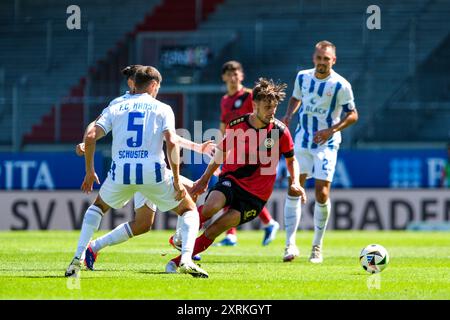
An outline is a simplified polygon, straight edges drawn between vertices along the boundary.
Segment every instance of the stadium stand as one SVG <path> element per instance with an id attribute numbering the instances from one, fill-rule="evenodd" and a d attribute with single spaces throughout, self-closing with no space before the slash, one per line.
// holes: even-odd
<path id="1" fill-rule="evenodd" d="M 365 9 L 372 3 L 368 1 L 343 2 L 331 1 L 303 1 L 301 7 L 298 1 L 285 1 L 282 8 L 275 7 L 273 1 L 249 1 L 239 5 L 238 27 L 242 36 L 239 45 L 239 58 L 245 66 L 248 86 L 261 75 L 288 82 L 288 91 L 292 90 L 296 70 L 312 67 L 311 59 L 313 46 L 319 39 L 328 39 L 336 44 L 338 58 L 335 70 L 346 77 L 353 85 L 357 103 L 360 111 L 360 123 L 347 131 L 353 136 L 343 142 L 348 146 L 362 142 L 377 141 L 379 135 L 372 133 L 375 126 L 381 128 L 380 135 L 387 133 L 384 126 L 376 125 L 374 119 L 378 113 L 382 119 L 390 116 L 379 111 L 391 102 L 390 97 L 407 81 L 409 64 L 419 65 L 441 44 L 449 32 L 448 26 L 441 28 L 436 23 L 449 13 L 448 5 L 443 1 L 415 1 L 414 5 L 397 2 L 381 1 L 377 3 L 382 9 L 382 30 L 369 31 L 365 27 L 367 16 Z M 234 24 L 233 9 L 239 1 L 229 0 L 205 23 L 200 27 L 211 30 L 219 30 Z M 203 80 L 205 83 L 217 81 L 219 73 L 207 71 Z M 413 31 L 415 50 L 415 62 L 410 62 L 410 35 Z M 433 138 L 444 141 L 448 134 L 444 129 Z M 283 114 L 286 102 L 280 108 L 279 114 Z M 395 141 L 395 133 L 387 138 Z M 251 10 L 258 2 L 258 10 Z M 398 130 L 402 130 L 402 126 L 397 124 Z M 379 141 L 387 140 L 380 136 Z M 387 81 L 393 85 L 386 86 Z M 447 108 L 442 112 L 449 113 Z M 415 25 L 416 31 L 411 30 Z"/>
<path id="2" fill-rule="evenodd" d="M 83 0 L 76 2 L 82 9 L 81 13 L 82 29 L 68 32 L 66 25 L 66 8 L 73 3 L 69 1 L 47 1 L 39 2 L 33 1 L 20 1 L 20 8 L 14 9 L 11 4 L 15 1 L 2 2 L 0 12 L 17 12 L 17 18 L 14 22 L 14 14 L 2 24 L 2 51 L 0 56 L 8 85 L 5 91 L 12 102 L 12 87 L 17 86 L 20 93 L 20 115 L 21 129 L 19 134 L 24 134 L 30 131 L 31 127 L 39 124 L 39 119 L 44 116 L 42 122 L 50 125 L 38 128 L 27 142 L 52 141 L 51 115 L 45 116 L 56 102 L 66 96 L 81 97 L 86 74 L 90 66 L 99 59 L 103 58 L 121 37 L 143 19 L 146 13 L 159 3 L 159 1 L 130 1 L 112 0 L 106 7 L 102 1 L 89 1 Z M 0 126 L 2 131 L 0 144 L 11 140 L 12 103 L 10 103 L 0 120 Z M 87 61 L 88 39 L 89 28 L 93 28 L 94 40 L 90 61 Z M 47 29 L 51 29 L 51 44 L 47 42 Z M 47 52 L 47 45 L 51 45 L 49 56 Z M 70 122 L 79 122 L 80 116 Z M 74 104 L 68 104 L 67 109 L 73 108 Z M 94 25 L 88 26 L 90 21 L 95 21 Z"/>
<path id="3" fill-rule="evenodd" d="M 343 140 L 346 147 L 357 147 L 371 142 L 412 141 L 445 141 L 449 136 L 448 127 L 450 112 L 448 92 L 449 85 L 442 68 L 448 68 L 444 58 L 449 52 L 449 25 L 441 25 L 450 12 L 449 4 L 443 0 L 418 0 L 413 3 L 383 0 L 376 2 L 382 12 L 382 30 L 369 30 L 365 27 L 367 16 L 366 9 L 372 1 L 302 0 L 285 0 L 282 6 L 273 0 L 205 0 L 200 19 L 196 19 L 194 1 L 185 1 L 182 5 L 174 0 L 128 1 L 114 0 L 106 7 L 96 0 L 81 0 L 83 29 L 67 32 L 65 8 L 71 3 L 67 1 L 48 0 L 39 2 L 24 0 L 19 8 L 14 1 L 2 1 L 0 5 L 2 45 L 5 50 L 0 51 L 0 89 L 4 97 L 0 102 L 0 144 L 9 144 L 14 133 L 24 137 L 24 145 L 51 141 L 72 142 L 80 140 L 83 122 L 89 117 L 83 113 L 83 103 L 61 103 L 63 97 L 83 98 L 86 94 L 96 97 L 115 96 L 121 93 L 119 66 L 134 62 L 136 48 L 130 39 L 140 33 L 150 31 L 182 31 L 193 36 L 203 32 L 222 34 L 226 31 L 235 32 L 238 36 L 232 43 L 224 43 L 217 56 L 202 71 L 197 83 L 204 85 L 221 85 L 219 67 L 225 60 L 236 59 L 243 63 L 246 73 L 246 83 L 249 87 L 260 76 L 272 77 L 288 83 L 288 93 L 292 89 L 294 77 L 297 70 L 311 67 L 312 48 L 317 41 L 327 39 L 336 44 L 338 59 L 335 69 L 352 83 L 360 115 L 359 123 L 347 131 L 350 137 Z M 203 127 L 217 127 L 218 109 L 219 93 L 197 95 L 190 103 L 192 118 L 206 120 Z M 13 101 L 20 107 L 20 130 L 13 131 Z M 61 110 L 61 135 L 55 138 L 55 117 L 60 116 L 57 110 Z M 92 55 L 88 55 L 88 30 L 94 33 Z M 176 83 L 174 74 L 166 72 L 165 83 Z M 89 93 L 84 92 L 88 79 L 94 82 Z M 280 106 L 279 114 L 284 113 L 286 102 Z M 98 108 L 95 104 L 86 106 L 97 112 Z M 14 86 L 20 94 L 13 99 Z M 56 108 L 58 101 L 64 109 Z M 89 21 L 94 21 L 95 25 L 89 27 Z"/>
<path id="4" fill-rule="evenodd" d="M 136 17 L 129 19 L 128 24 L 114 27 L 115 21 L 108 21 L 115 32 L 111 32 L 110 28 L 99 29 L 95 37 L 101 39 L 107 38 L 111 41 L 102 41 L 103 47 L 97 51 L 93 61 L 89 61 L 89 78 L 92 82 L 89 95 L 105 97 L 109 96 L 114 97 L 119 90 L 120 77 L 117 70 L 128 63 L 129 43 L 138 32 L 167 30 L 171 31 L 194 30 L 197 23 L 195 15 L 195 1 L 186 1 L 182 3 L 172 0 L 168 0 L 155 7 L 153 11 L 144 7 L 144 2 L 139 8 L 142 17 L 142 12 L 147 13 L 141 22 L 130 31 L 130 22 L 136 22 Z M 52 108 L 51 113 L 44 116 L 41 123 L 33 125 L 31 133 L 24 136 L 25 143 L 53 141 L 58 140 L 62 142 L 74 142 L 79 140 L 84 125 L 91 120 L 93 112 L 83 113 L 83 111 L 94 109 L 95 102 L 88 105 L 88 109 L 83 109 L 83 103 L 62 103 L 60 114 L 62 133 L 56 139 L 54 126 L 56 114 L 56 107 Z M 87 77 L 83 76 L 76 85 L 70 89 L 69 97 L 82 99 L 87 93 L 84 89 Z M 214 8 L 216 0 L 206 1 L 202 9 L 202 18 L 206 17 Z M 108 16 L 113 17 L 120 14 L 112 12 Z M 96 109 L 104 107 L 103 100 Z M 108 8 L 113 7 L 120 8 L 120 4 L 115 6 L 110 4 Z M 111 43 L 117 42 L 115 47 L 111 48 Z M 108 46 L 107 57 L 103 54 Z M 126 4 L 121 10 L 125 12 L 127 8 Z M 95 15 L 93 21 L 99 21 Z M 97 12 L 93 5 L 92 12 Z"/>
<path id="5" fill-rule="evenodd" d="M 366 70 L 354 83 L 359 86 L 354 94 L 359 94 L 365 107 L 363 116 L 356 139 L 367 142 L 392 142 L 411 141 L 422 142 L 445 141 L 450 139 L 448 121 L 450 114 L 450 106 L 448 98 L 431 95 L 437 91 L 445 91 L 442 85 L 448 81 L 442 72 L 445 61 L 438 62 L 439 67 L 435 66 L 437 57 L 447 52 L 450 29 L 448 24 L 439 26 L 438 21 L 443 21 L 450 14 L 450 9 L 446 1 L 426 1 L 414 15 L 408 15 L 408 23 L 392 36 L 390 41 L 369 63 Z M 422 93 L 427 93 L 428 98 L 421 97 Z M 436 104 L 436 98 L 440 101 L 447 101 Z"/>

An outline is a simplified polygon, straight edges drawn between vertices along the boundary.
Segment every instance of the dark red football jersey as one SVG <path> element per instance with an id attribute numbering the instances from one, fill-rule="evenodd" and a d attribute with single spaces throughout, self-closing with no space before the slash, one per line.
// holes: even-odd
<path id="1" fill-rule="evenodd" d="M 282 154 L 287 158 L 294 157 L 294 144 L 288 128 L 280 121 L 276 119 L 266 127 L 258 129 L 254 128 L 249 122 L 250 113 L 230 121 L 226 129 L 224 138 L 218 146 L 222 150 L 229 152 L 222 167 L 221 177 L 229 178 L 236 182 L 240 187 L 264 201 L 268 200 L 272 192 L 276 178 L 277 165 Z"/>
<path id="2" fill-rule="evenodd" d="M 220 121 L 227 125 L 230 121 L 248 113 L 253 113 L 252 98 L 252 91 L 246 88 L 242 88 L 242 89 L 231 96 L 227 95 L 227 94 L 222 97 L 221 102 L 221 112 Z"/>

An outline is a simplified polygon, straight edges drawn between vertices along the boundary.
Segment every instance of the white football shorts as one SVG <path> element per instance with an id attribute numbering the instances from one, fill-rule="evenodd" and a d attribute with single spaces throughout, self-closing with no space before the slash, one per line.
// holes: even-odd
<path id="1" fill-rule="evenodd" d="M 136 210 L 146 205 L 151 209 L 156 212 L 157 206 L 151 201 L 146 198 L 139 192 L 136 192 L 134 196 L 134 206 L 135 210 Z"/>
<path id="2" fill-rule="evenodd" d="M 176 208 L 181 201 L 176 201 L 174 197 L 175 195 L 175 191 L 173 185 L 173 179 L 172 172 L 164 168 L 162 174 L 164 177 L 161 182 L 152 184 L 128 184 L 128 185 L 116 183 L 111 179 L 109 174 L 99 190 L 99 194 L 103 201 L 113 208 L 118 209 L 124 207 L 133 196 L 135 193 L 139 192 L 144 199 L 139 199 L 138 208 L 142 206 L 142 201 L 147 200 L 151 201 L 151 204 L 158 207 L 160 211 L 164 212 Z"/>
<path id="3" fill-rule="evenodd" d="M 149 200 L 145 197 L 139 192 L 136 192 L 134 196 L 134 206 L 135 210 L 140 208 L 146 205 L 151 209 L 156 212 L 157 208 L 156 204 Z M 192 188 L 193 184 L 193 181 L 185 177 L 180 175 L 180 180 L 184 186 L 188 188 L 188 189 Z"/>
<path id="4" fill-rule="evenodd" d="M 295 146 L 295 155 L 300 167 L 300 174 L 307 174 L 307 178 L 312 178 L 332 182 L 333 176 L 334 176 L 337 159 L 337 155 L 338 149 L 334 148 L 330 148 L 326 146 L 320 146 L 316 149 L 308 149 Z"/>

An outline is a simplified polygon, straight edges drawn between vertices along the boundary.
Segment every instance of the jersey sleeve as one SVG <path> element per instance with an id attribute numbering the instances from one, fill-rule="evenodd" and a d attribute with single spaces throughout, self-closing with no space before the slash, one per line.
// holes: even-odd
<path id="1" fill-rule="evenodd" d="M 292 137 L 288 128 L 286 127 L 284 130 L 282 135 L 280 139 L 280 153 L 286 158 L 290 158 L 294 156 L 294 143 Z"/>
<path id="2" fill-rule="evenodd" d="M 220 104 L 221 113 L 220 116 L 220 121 L 226 124 L 226 115 L 225 117 L 226 111 L 224 107 L 224 98 L 222 98 Z"/>
<path id="3" fill-rule="evenodd" d="M 167 107 L 163 115 L 162 131 L 175 131 L 175 118 L 174 113 L 171 107 L 167 106 Z"/>
<path id="4" fill-rule="evenodd" d="M 341 91 L 340 89 L 338 93 L 337 100 L 338 104 L 342 106 L 344 112 L 349 112 L 356 109 L 354 99 L 353 92 L 350 84 L 348 83 L 342 86 Z"/>
<path id="5" fill-rule="evenodd" d="M 291 96 L 298 100 L 301 100 L 302 96 L 301 88 L 302 86 L 303 78 L 303 74 L 301 74 L 299 73 L 296 78 L 295 80 L 293 92 Z"/>
<path id="6" fill-rule="evenodd" d="M 250 91 L 248 96 L 247 97 L 244 102 L 243 110 L 244 110 L 243 114 L 252 113 L 253 113 L 253 95 L 251 91 Z"/>
<path id="7" fill-rule="evenodd" d="M 96 125 L 103 129 L 104 130 L 106 136 L 112 129 L 112 118 L 111 109 L 109 105 L 108 107 L 104 109 L 99 117 L 96 121 Z"/>

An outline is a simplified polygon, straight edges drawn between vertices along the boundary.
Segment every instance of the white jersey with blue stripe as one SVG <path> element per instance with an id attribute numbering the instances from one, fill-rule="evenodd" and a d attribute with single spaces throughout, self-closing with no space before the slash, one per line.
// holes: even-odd
<path id="1" fill-rule="evenodd" d="M 96 123 L 107 135 L 111 130 L 113 135 L 112 146 L 112 162 L 109 174 L 114 182 L 124 184 L 149 184 L 162 181 L 161 170 L 165 165 L 163 147 L 164 131 L 168 130 L 175 131 L 175 123 L 174 114 L 170 106 L 159 101 L 146 93 L 142 94 L 126 94 L 113 100 L 103 111 Z"/>
<path id="2" fill-rule="evenodd" d="M 292 96 L 296 99 L 302 101 L 298 115 L 299 122 L 295 134 L 295 142 L 303 148 L 314 149 L 318 148 L 317 144 L 313 142 L 314 133 L 320 130 L 326 129 L 339 122 L 342 111 L 347 112 L 355 109 L 354 97 L 350 83 L 336 72 L 332 70 L 330 75 L 324 79 L 319 79 L 314 76 L 315 68 L 311 69 L 303 70 L 298 73 L 295 82 Z M 338 148 L 341 141 L 341 133 L 338 131 L 324 144 L 331 148 Z"/>

